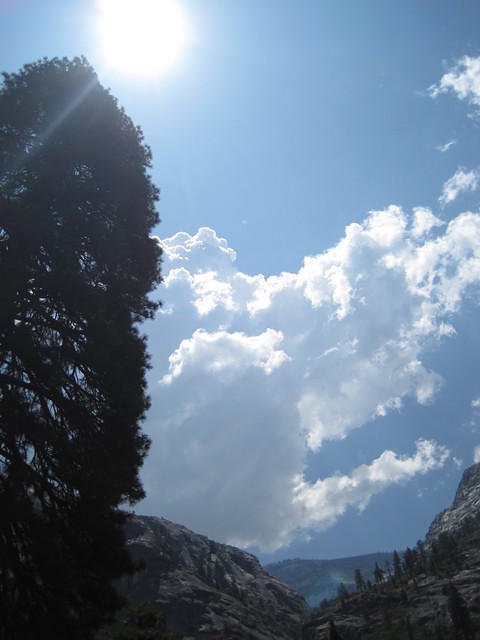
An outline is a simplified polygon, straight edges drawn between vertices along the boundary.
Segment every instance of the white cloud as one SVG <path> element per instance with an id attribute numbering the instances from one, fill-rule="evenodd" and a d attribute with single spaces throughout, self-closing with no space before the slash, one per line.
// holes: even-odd
<path id="1" fill-rule="evenodd" d="M 454 201 L 460 193 L 470 190 L 470 191 L 474 191 L 477 189 L 480 175 L 478 171 L 472 170 L 467 172 L 460 168 L 459 168 L 452 177 L 445 182 L 443 186 L 442 193 L 439 199 L 440 204 L 444 206 Z"/>
<path id="2" fill-rule="evenodd" d="M 444 153 L 448 151 L 456 144 L 457 144 L 457 139 L 453 139 L 442 145 L 437 146 L 436 149 L 442 153 Z"/>
<path id="3" fill-rule="evenodd" d="M 444 225 L 445 223 L 433 214 L 429 208 L 423 207 L 417 207 L 413 209 L 414 216 L 411 229 L 411 235 L 416 239 L 420 239 L 429 233 L 434 227 L 438 227 Z"/>
<path id="4" fill-rule="evenodd" d="M 479 463 L 480 461 L 480 445 L 477 445 L 474 449 L 473 453 L 473 457 L 474 463 Z"/>
<path id="5" fill-rule="evenodd" d="M 325 528 L 335 523 L 348 507 L 357 507 L 361 510 L 365 509 L 372 497 L 391 485 L 402 483 L 418 474 L 424 475 L 430 471 L 441 468 L 448 457 L 450 452 L 444 447 L 431 440 L 419 439 L 416 443 L 416 452 L 412 457 L 400 456 L 389 450 L 385 451 L 368 465 L 362 465 L 354 469 L 350 475 L 337 474 L 312 484 L 301 480 L 296 488 L 294 504 L 301 506 L 302 514 L 300 521 L 302 527 Z"/>
<path id="6" fill-rule="evenodd" d="M 173 380 L 181 375 L 186 367 L 217 373 L 237 374 L 251 366 L 262 369 L 268 376 L 290 358 L 284 351 L 275 348 L 283 339 L 282 332 L 269 329 L 257 336 L 247 336 L 241 332 L 230 333 L 223 331 L 218 331 L 211 334 L 199 328 L 189 340 L 182 340 L 178 348 L 169 356 L 169 372 L 161 380 L 161 384 L 171 384 Z"/>
<path id="7" fill-rule="evenodd" d="M 429 88 L 429 92 L 432 98 L 435 98 L 441 94 L 453 91 L 459 99 L 468 101 L 472 104 L 478 107 L 480 106 L 480 57 L 476 57 L 464 56 L 450 69 L 442 77 L 438 85 L 433 85 Z"/>
<path id="8" fill-rule="evenodd" d="M 306 257 L 298 271 L 270 276 L 245 274 L 235 269 L 235 252 L 210 228 L 193 235 L 182 233 L 161 241 L 165 251 L 164 264 L 165 286 L 160 294 L 169 313 L 159 316 L 149 329 L 154 368 L 150 375 L 152 406 L 146 426 L 154 445 L 142 473 L 149 498 L 139 509 L 159 513 L 220 540 L 253 544 L 272 549 L 289 542 L 298 530 L 330 526 L 349 505 L 363 507 L 374 494 L 390 485 L 443 465 L 445 449 L 421 440 L 416 453 L 409 458 L 378 450 L 376 460 L 344 476 L 308 483 L 304 474 L 308 451 L 320 451 L 325 440 L 347 440 L 352 431 L 416 401 L 423 405 L 433 401 L 443 380 L 424 364 L 424 354 L 454 333 L 455 314 L 480 285 L 480 215 L 467 212 L 444 224 L 426 208 L 416 208 L 410 218 L 398 205 L 383 210 L 371 212 L 363 222 L 349 225 L 339 243 L 316 255 Z M 321 515 L 318 496 L 325 495 L 330 500 Z M 346 487 L 345 499 L 332 498 L 340 485 Z M 393 475 L 385 481 L 385 468 Z M 316 508 L 307 509 L 309 499 Z"/>
<path id="9" fill-rule="evenodd" d="M 471 404 L 472 408 L 480 408 L 480 397 L 477 398 L 472 400 Z"/>
<path id="10" fill-rule="evenodd" d="M 452 460 L 457 467 L 457 468 L 461 468 L 461 467 L 463 463 L 463 459 L 459 458 L 458 458 L 454 456 L 452 459 Z"/>

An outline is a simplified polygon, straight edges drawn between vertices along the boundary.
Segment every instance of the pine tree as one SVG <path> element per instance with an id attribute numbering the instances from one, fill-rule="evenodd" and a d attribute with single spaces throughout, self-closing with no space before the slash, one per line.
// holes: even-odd
<path id="1" fill-rule="evenodd" d="M 331 619 L 329 622 L 329 632 L 328 636 L 329 640 L 342 640 L 342 638 L 338 632 L 334 623 Z"/>
<path id="2" fill-rule="evenodd" d="M 355 583 L 357 592 L 358 591 L 364 591 L 365 589 L 365 582 L 361 572 L 360 569 L 355 569 L 354 576 Z"/>
<path id="3" fill-rule="evenodd" d="M 393 555 L 393 568 L 394 578 L 398 585 L 400 582 L 401 578 L 403 574 L 401 562 L 399 555 L 396 550 L 394 550 Z"/>
<path id="4" fill-rule="evenodd" d="M 384 579 L 384 572 L 379 566 L 377 562 L 375 564 L 374 573 L 375 583 L 378 584 L 382 583 Z"/>
<path id="5" fill-rule="evenodd" d="M 466 604 L 463 598 L 453 583 L 450 582 L 447 589 L 448 599 L 448 608 L 456 634 L 461 634 L 464 640 L 471 640 L 474 636 L 471 618 Z"/>
<path id="6" fill-rule="evenodd" d="M 140 132 L 101 84 L 85 59 L 43 61 L 25 66 L 19 73 L 5 75 L 0 95 L 0 433 L 0 638 L 52 638 L 87 639 L 121 603 L 110 582 L 133 568 L 124 543 L 124 515 L 118 505 L 137 502 L 144 494 L 138 472 L 150 443 L 139 427 L 148 407 L 145 376 L 147 364 L 145 341 L 139 333 L 138 323 L 153 316 L 156 306 L 147 296 L 160 279 L 159 264 L 160 250 L 149 234 L 159 219 L 154 206 L 159 195 L 148 174 L 151 157 Z"/>

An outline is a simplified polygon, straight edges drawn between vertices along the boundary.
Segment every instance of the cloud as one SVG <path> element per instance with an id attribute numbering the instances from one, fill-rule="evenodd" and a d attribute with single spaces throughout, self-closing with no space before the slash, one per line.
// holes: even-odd
<path id="1" fill-rule="evenodd" d="M 432 98 L 436 98 L 441 94 L 453 91 L 460 100 L 466 100 L 477 107 L 480 107 L 480 57 L 476 57 L 464 56 L 450 69 L 442 77 L 439 84 L 430 86 L 428 92 Z"/>
<path id="2" fill-rule="evenodd" d="M 472 408 L 480 408 L 480 397 L 477 398 L 472 400 L 471 404 Z"/>
<path id="3" fill-rule="evenodd" d="M 429 233 L 434 227 L 438 227 L 444 225 L 445 223 L 433 214 L 429 208 L 423 207 L 416 207 L 413 211 L 414 214 L 413 221 L 411 228 L 411 235 L 416 239 L 420 239 Z"/>
<path id="4" fill-rule="evenodd" d="M 473 459 L 474 463 L 479 463 L 480 461 L 480 445 L 478 445 L 474 448 L 473 455 Z"/>
<path id="5" fill-rule="evenodd" d="M 425 364 L 424 356 L 455 333 L 454 320 L 466 297 L 470 298 L 480 283 L 480 215 L 466 212 L 444 224 L 428 209 L 418 207 L 409 216 L 397 205 L 370 212 L 363 222 L 349 225 L 340 241 L 323 252 L 306 257 L 298 270 L 270 276 L 246 274 L 235 268 L 236 252 L 211 229 L 203 228 L 195 234 L 180 233 L 163 240 L 165 285 L 160 294 L 168 313 L 161 314 L 149 327 L 153 364 L 149 379 L 152 406 L 145 425 L 154 442 L 142 474 L 149 498 L 139 509 L 159 514 L 223 541 L 272 549 L 289 543 L 298 532 L 330 526 L 350 506 L 364 508 L 372 496 L 391 485 L 440 467 L 447 451 L 435 443 L 420 440 L 415 454 L 406 458 L 392 452 L 375 452 L 375 460 L 342 476 L 307 482 L 306 457 L 321 453 L 326 440 L 347 440 L 352 431 L 415 402 L 425 406 L 432 402 L 442 383 L 441 376 Z M 320 497 L 325 501 L 325 510 L 320 512 Z"/>
<path id="6" fill-rule="evenodd" d="M 354 469 L 350 475 L 337 474 L 322 480 L 318 480 L 313 484 L 301 481 L 296 488 L 294 504 L 301 506 L 302 512 L 300 520 L 302 527 L 323 528 L 333 525 L 349 506 L 364 510 L 373 496 L 379 493 L 389 486 L 407 481 L 418 474 L 424 475 L 430 471 L 441 468 L 448 457 L 450 452 L 444 447 L 431 440 L 419 439 L 416 443 L 416 453 L 412 456 L 400 456 L 389 450 L 385 451 L 368 465 L 364 464 Z"/>
<path id="7" fill-rule="evenodd" d="M 457 144 L 457 139 L 453 139 L 442 145 L 437 146 L 436 149 L 442 153 L 446 152 L 456 144 Z"/>
<path id="8" fill-rule="evenodd" d="M 236 375 L 250 366 L 262 369 L 268 375 L 290 358 L 282 351 L 274 348 L 284 339 L 281 332 L 268 329 L 263 333 L 257 336 L 246 336 L 243 332 L 229 333 L 225 331 L 219 331 L 212 334 L 200 329 L 195 331 L 191 339 L 182 341 L 179 347 L 169 356 L 169 372 L 160 380 L 164 384 L 171 384 L 174 378 L 179 377 L 188 366 L 197 370 L 202 369 L 208 372 Z"/>
<path id="9" fill-rule="evenodd" d="M 445 182 L 443 186 L 442 193 L 439 199 L 440 204 L 444 206 L 454 201 L 460 193 L 470 190 L 470 191 L 474 191 L 477 189 L 480 175 L 478 171 L 472 170 L 467 172 L 460 168 L 459 168 L 452 177 Z"/>

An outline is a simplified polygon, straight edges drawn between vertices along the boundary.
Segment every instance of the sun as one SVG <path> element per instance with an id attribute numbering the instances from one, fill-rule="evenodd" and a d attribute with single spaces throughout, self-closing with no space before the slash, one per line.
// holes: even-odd
<path id="1" fill-rule="evenodd" d="M 170 68 L 178 57 L 186 41 L 186 22 L 176 0 L 100 0 L 100 32 L 104 50 L 109 66 L 126 73 L 142 75 L 151 75 L 160 73 Z"/>

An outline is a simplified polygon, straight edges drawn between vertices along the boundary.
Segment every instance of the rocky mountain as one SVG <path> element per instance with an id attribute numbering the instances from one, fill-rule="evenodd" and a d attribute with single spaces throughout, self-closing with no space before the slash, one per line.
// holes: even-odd
<path id="1" fill-rule="evenodd" d="M 453 505 L 438 515 L 429 529 L 425 542 L 414 549 L 405 551 L 402 565 L 396 575 L 385 575 L 373 587 L 330 602 L 312 615 L 304 627 L 304 640 L 326 640 L 333 636 L 347 640 L 377 640 L 390 638 L 400 640 L 435 638 L 447 639 L 480 637 L 480 463 L 466 470 L 458 488 Z M 338 635 L 332 635 L 332 623 Z"/>
<path id="2" fill-rule="evenodd" d="M 465 470 L 457 490 L 452 506 L 446 509 L 436 516 L 429 529 L 425 539 L 426 545 L 430 547 L 432 542 L 439 537 L 442 532 L 453 533 L 462 526 L 466 519 L 480 512 L 480 462 Z"/>
<path id="3" fill-rule="evenodd" d="M 369 580 L 374 581 L 373 574 L 375 563 L 383 567 L 386 562 L 391 562 L 392 553 L 376 553 L 365 555 L 328 560 L 291 559 L 266 565 L 265 569 L 279 580 L 292 588 L 305 598 L 310 607 L 317 607 L 322 600 L 336 597 L 339 585 L 343 583 L 349 591 L 355 590 L 354 575 L 355 569 L 360 569 L 365 581 Z"/>
<path id="4" fill-rule="evenodd" d="M 448 632 L 452 624 L 448 603 L 448 591 L 452 583 L 466 602 L 470 616 L 477 622 L 480 618 L 480 558 L 476 557 L 474 567 L 463 570 L 451 577 L 431 576 L 419 576 L 415 583 L 411 581 L 400 588 L 384 588 L 383 592 L 361 593 L 351 596 L 343 606 L 339 604 L 324 614 L 315 618 L 305 625 L 304 640 L 329 640 L 330 620 L 334 621 L 337 631 L 344 640 L 375 640 L 379 638 L 409 638 L 409 627 L 414 638 L 449 638 Z"/>
<path id="5" fill-rule="evenodd" d="M 234 547 L 218 543 L 162 518 L 141 516 L 134 516 L 129 521 L 126 529 L 128 544 L 134 559 L 143 563 L 143 569 L 121 583 L 120 589 L 131 603 L 154 602 L 166 615 L 168 628 L 186 638 L 261 640 L 293 640 L 301 637 L 305 602 L 302 597 L 267 573 L 255 557 Z"/>

